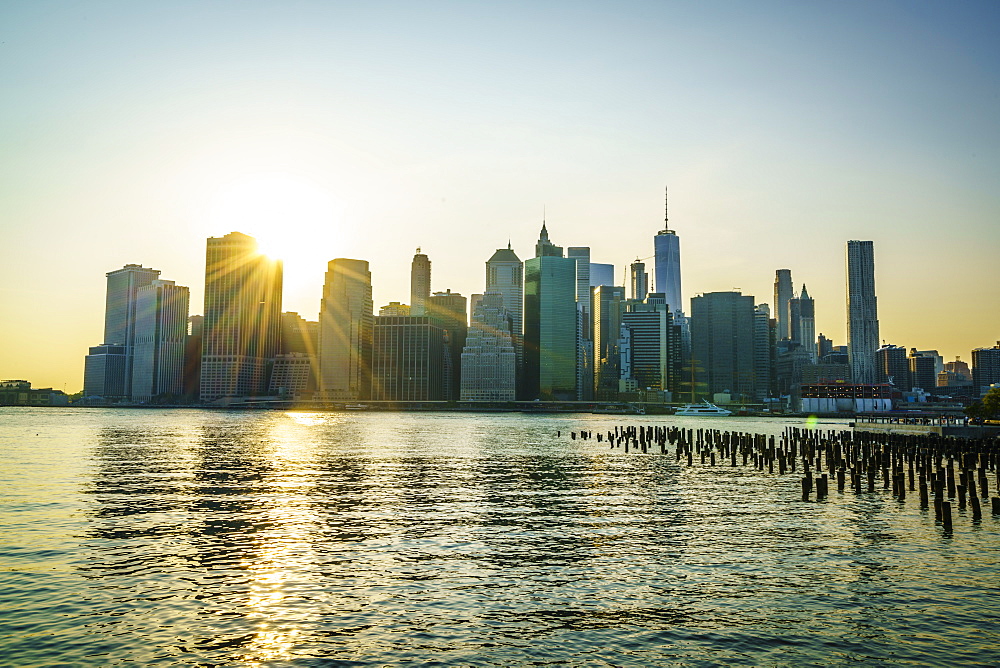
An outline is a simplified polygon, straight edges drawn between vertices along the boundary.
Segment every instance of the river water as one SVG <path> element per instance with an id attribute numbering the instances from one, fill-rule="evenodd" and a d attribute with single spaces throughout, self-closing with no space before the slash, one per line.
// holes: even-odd
<path id="1" fill-rule="evenodd" d="M 796 421 L 578 415 L 240 412 L 204 410 L 0 409 L 0 665 L 172 665 L 713 666 L 1000 665 L 1000 520 L 986 512 L 978 523 L 959 510 L 953 534 L 945 534 L 911 494 L 902 505 L 880 489 L 875 494 L 833 493 L 823 502 L 802 503 L 796 475 L 769 475 L 747 467 L 687 465 L 672 456 L 608 450 L 606 443 L 568 439 L 569 431 L 606 431 L 616 425 L 683 425 L 775 434 Z M 825 430 L 845 426 L 835 421 L 816 424 Z"/>

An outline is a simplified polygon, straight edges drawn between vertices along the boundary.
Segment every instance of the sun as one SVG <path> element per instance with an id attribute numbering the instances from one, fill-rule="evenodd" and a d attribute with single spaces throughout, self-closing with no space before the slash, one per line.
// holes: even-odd
<path id="1" fill-rule="evenodd" d="M 218 188 L 211 199 L 208 215 L 208 223 L 221 234 L 236 230 L 257 238 L 261 252 L 290 264 L 313 260 L 336 250 L 323 248 L 339 225 L 336 203 L 330 192 L 321 185 L 301 176 L 283 172 L 265 172 L 240 177 Z"/>

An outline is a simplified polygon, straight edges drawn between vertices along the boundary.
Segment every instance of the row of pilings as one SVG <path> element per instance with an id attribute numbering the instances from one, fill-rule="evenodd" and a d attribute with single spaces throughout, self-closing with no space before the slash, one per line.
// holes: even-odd
<path id="1" fill-rule="evenodd" d="M 948 532 L 952 527 L 953 505 L 962 510 L 969 508 L 973 522 L 982 519 L 982 499 L 990 501 L 990 513 L 1000 516 L 1000 497 L 990 497 L 990 488 L 1000 491 L 1000 437 L 967 439 L 931 434 L 899 434 L 786 427 L 779 436 L 708 429 L 689 429 L 665 425 L 617 425 L 606 433 L 589 431 L 569 432 L 570 438 L 608 443 L 611 449 L 673 456 L 681 465 L 730 466 L 751 466 L 761 472 L 800 475 L 802 501 L 821 501 L 828 496 L 830 484 L 835 484 L 838 492 L 873 493 L 879 488 L 887 490 L 902 503 L 911 492 L 919 499 L 921 510 L 933 507 L 936 518 Z"/>

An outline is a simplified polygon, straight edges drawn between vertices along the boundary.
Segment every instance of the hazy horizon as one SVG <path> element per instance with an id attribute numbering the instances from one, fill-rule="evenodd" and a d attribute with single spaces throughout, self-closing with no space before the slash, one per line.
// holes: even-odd
<path id="1" fill-rule="evenodd" d="M 35 2 L 0 7 L 0 148 L 0 218 L 4 239 L 0 268 L 0 378 L 24 378 L 39 387 L 80 390 L 87 347 L 102 343 L 106 273 L 135 262 L 191 289 L 191 314 L 202 313 L 206 238 L 238 231 L 257 237 L 264 251 L 285 261 L 284 309 L 316 320 L 327 261 L 340 256 L 370 261 L 376 310 L 391 301 L 409 302 L 409 263 L 418 245 L 432 260 L 432 291 L 483 292 L 485 260 L 509 242 L 522 261 L 532 256 L 544 210 L 551 241 L 561 246 L 590 246 L 593 262 L 614 263 L 619 281 L 633 259 L 653 255 L 653 237 L 663 226 L 663 187 L 670 187 L 670 226 L 680 235 L 684 309 L 695 294 L 735 289 L 771 305 L 775 269 L 790 268 L 796 291 L 805 283 L 816 302 L 816 332 L 846 344 L 844 249 L 849 239 L 874 240 L 881 339 L 971 362 L 970 351 L 1000 340 L 1000 94 L 1000 5 L 985 1 L 957 5 L 904 3 L 502 3 L 215 3 Z"/>

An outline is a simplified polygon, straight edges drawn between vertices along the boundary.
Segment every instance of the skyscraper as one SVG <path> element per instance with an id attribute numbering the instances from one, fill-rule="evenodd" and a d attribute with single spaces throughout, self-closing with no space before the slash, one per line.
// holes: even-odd
<path id="1" fill-rule="evenodd" d="M 170 281 L 157 279 L 136 291 L 136 307 L 132 383 L 132 399 L 136 401 L 148 401 L 158 396 L 167 395 L 178 397 L 184 393 L 184 369 L 189 303 L 189 289 Z"/>
<path id="2" fill-rule="evenodd" d="M 910 377 L 910 370 L 905 347 L 888 344 L 877 349 L 874 354 L 878 375 L 876 379 L 878 383 L 889 383 L 903 391 L 909 391 L 912 385 Z"/>
<path id="3" fill-rule="evenodd" d="M 418 247 L 411 263 L 411 281 L 410 314 L 416 316 L 423 315 L 426 301 L 430 297 L 431 281 L 431 263 L 427 255 L 420 253 L 421 249 Z"/>
<path id="4" fill-rule="evenodd" d="M 371 385 L 372 343 L 374 321 L 371 276 L 367 261 L 353 259 L 337 258 L 328 263 L 320 309 L 319 344 L 320 387 L 323 398 L 330 400 L 355 400 L 369 398 Z"/>
<path id="5" fill-rule="evenodd" d="M 511 332 L 512 319 L 503 305 L 503 295 L 498 291 L 487 290 L 475 310 L 461 358 L 461 388 L 460 397 L 462 401 L 513 401 L 515 397 L 515 382 L 516 360 Z"/>
<path id="6" fill-rule="evenodd" d="M 465 344 L 468 329 L 467 300 L 464 296 L 449 289 L 443 292 L 437 292 L 430 296 L 425 306 L 425 313 L 446 330 L 446 338 L 448 353 L 446 361 L 445 388 L 445 400 L 455 400 L 459 399 L 461 368 L 461 357 Z"/>
<path id="7" fill-rule="evenodd" d="M 577 396 L 577 331 L 578 327 L 576 299 L 577 260 L 562 257 L 560 248 L 550 243 L 544 224 L 536 250 L 540 255 L 525 262 L 524 301 L 525 394 L 527 398 L 547 400 L 575 400 Z"/>
<path id="8" fill-rule="evenodd" d="M 381 316 L 374 318 L 371 391 L 371 398 L 380 401 L 441 401 L 449 398 L 446 393 L 448 385 L 446 376 L 451 366 L 448 357 L 447 332 L 436 318 L 425 316 Z"/>
<path id="9" fill-rule="evenodd" d="M 848 354 L 854 383 L 863 384 L 870 384 L 878 381 L 875 359 L 875 352 L 879 347 L 879 326 L 877 316 L 877 302 L 875 292 L 874 261 L 873 241 L 849 240 L 847 244 L 847 314 Z"/>
<path id="10" fill-rule="evenodd" d="M 974 396 L 984 396 L 989 390 L 991 385 L 1000 383 L 1000 340 L 995 347 L 989 348 L 984 347 L 972 349 L 972 368 L 971 373 L 973 385 Z"/>
<path id="11" fill-rule="evenodd" d="M 621 317 L 625 300 L 625 290 L 623 286 L 604 285 L 593 288 L 593 316 L 594 354 L 595 398 L 603 401 L 616 399 L 619 385 L 619 359 L 618 342 L 621 329 Z"/>
<path id="12" fill-rule="evenodd" d="M 805 283 L 798 297 L 793 297 L 789 302 L 789 307 L 791 326 L 791 339 L 797 343 L 808 353 L 810 361 L 814 364 L 818 362 L 815 329 L 815 312 L 814 301 L 808 294 Z"/>
<path id="13" fill-rule="evenodd" d="M 159 276 L 161 271 L 136 264 L 127 264 L 121 269 L 106 273 L 107 283 L 104 340 L 103 345 L 91 348 L 85 366 L 85 395 L 90 396 L 99 396 L 112 400 L 126 400 L 132 397 L 132 373 L 134 358 L 136 307 L 136 300 L 139 289 L 148 285 Z"/>
<path id="14" fill-rule="evenodd" d="M 621 315 L 621 330 L 628 330 L 628 335 L 622 338 L 630 348 L 627 357 L 630 362 L 627 380 L 634 381 L 633 386 L 640 390 L 671 391 L 675 388 L 680 350 L 679 332 L 673 325 L 672 313 L 668 309 L 665 297 L 644 302 L 628 301 L 624 303 L 624 311 Z"/>
<path id="15" fill-rule="evenodd" d="M 654 239 L 655 292 L 665 294 L 668 310 L 672 313 L 678 310 L 684 311 L 681 294 L 681 284 L 680 261 L 679 238 L 674 230 L 670 230 L 666 197 L 665 198 L 665 210 L 664 229 L 658 232 Z"/>
<path id="16" fill-rule="evenodd" d="M 749 400 L 758 397 L 755 369 L 754 324 L 755 305 L 753 296 L 743 296 L 740 292 L 714 292 L 691 298 L 691 313 L 692 351 L 696 367 L 704 370 L 697 373 L 709 393 L 730 392 L 734 399 Z"/>
<path id="17" fill-rule="evenodd" d="M 516 358 L 517 368 L 521 369 L 523 362 L 523 264 L 509 244 L 507 248 L 497 249 L 486 263 L 486 276 L 485 287 L 487 291 L 499 292 L 502 296 L 503 306 L 513 321 L 511 333 L 513 338 Z"/>
<path id="18" fill-rule="evenodd" d="M 614 265 L 602 263 L 591 263 L 590 268 L 590 284 L 591 288 L 605 285 L 610 286 L 615 285 L 614 274 Z"/>
<path id="19" fill-rule="evenodd" d="M 563 251 L 562 247 L 557 246 L 550 241 L 544 220 L 539 239 L 536 243 L 536 257 L 544 257 L 548 256 L 563 257 Z"/>
<path id="20" fill-rule="evenodd" d="M 206 279 L 204 300 L 203 347 L 201 371 L 200 394 L 201 401 L 212 401 L 225 397 L 244 397 L 267 393 L 269 366 L 279 351 L 282 286 L 282 266 L 280 261 L 270 259 L 259 252 L 255 238 L 233 231 L 221 238 L 208 238 L 206 250 Z"/>
<path id="21" fill-rule="evenodd" d="M 630 266 L 630 275 L 631 299 L 637 301 L 644 301 L 648 292 L 648 274 L 645 270 L 645 264 L 637 258 Z"/>
<path id="22" fill-rule="evenodd" d="M 791 339 L 792 335 L 790 323 L 790 316 L 789 303 L 793 296 L 793 288 L 790 269 L 777 269 L 774 284 L 774 303 L 777 331 L 776 335 L 778 340 Z"/>

